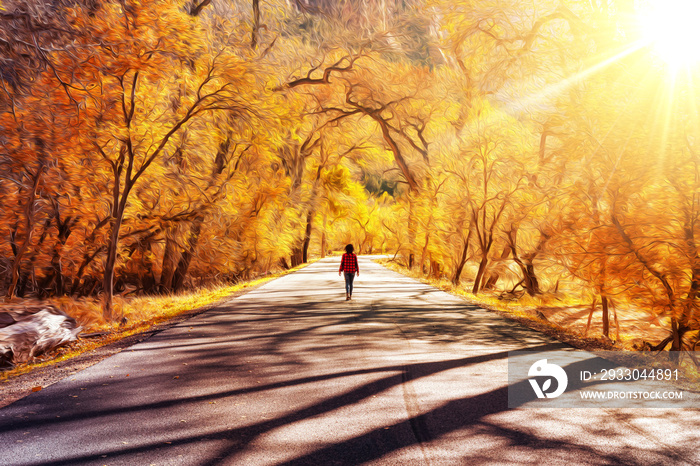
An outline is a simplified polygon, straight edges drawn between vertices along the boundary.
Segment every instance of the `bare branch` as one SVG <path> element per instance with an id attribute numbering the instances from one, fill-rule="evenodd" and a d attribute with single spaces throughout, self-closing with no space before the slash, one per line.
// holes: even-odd
<path id="1" fill-rule="evenodd" d="M 353 57 L 345 56 L 327 68 L 326 67 L 321 78 L 311 78 L 313 72 L 319 69 L 319 67 L 315 67 L 309 70 L 306 77 L 297 79 L 289 82 L 283 86 L 275 88 L 275 90 L 281 90 L 287 88 L 292 88 L 304 85 L 310 85 L 329 84 L 330 82 L 331 73 L 335 71 L 338 72 L 347 72 L 352 70 L 355 62 L 360 56 Z M 347 66 L 341 66 L 343 62 L 347 62 Z"/>
<path id="2" fill-rule="evenodd" d="M 197 17 L 205 7 L 211 4 L 211 0 L 204 0 L 198 4 L 195 3 L 197 2 L 193 2 L 190 7 L 189 14 L 194 17 Z"/>

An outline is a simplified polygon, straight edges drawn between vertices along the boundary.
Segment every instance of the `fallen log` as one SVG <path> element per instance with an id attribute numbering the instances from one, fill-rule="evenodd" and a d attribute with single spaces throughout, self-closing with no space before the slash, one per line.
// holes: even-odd
<path id="1" fill-rule="evenodd" d="M 62 345 L 75 341 L 81 328 L 73 318 L 51 305 L 32 305 L 28 306 L 3 306 L 0 310 L 0 370 L 6 370 L 12 368 L 16 364 L 29 361 L 33 358 Z"/>

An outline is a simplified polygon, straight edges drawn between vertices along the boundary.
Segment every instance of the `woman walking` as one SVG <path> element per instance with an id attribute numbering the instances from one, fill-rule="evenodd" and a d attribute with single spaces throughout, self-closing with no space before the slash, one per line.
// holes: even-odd
<path id="1" fill-rule="evenodd" d="M 346 253 L 342 255 L 339 271 L 339 275 L 344 272 L 346 289 L 346 300 L 351 300 L 353 288 L 353 283 L 355 275 L 359 276 L 359 267 L 357 257 L 353 252 L 354 248 L 352 244 L 348 244 L 345 248 Z"/>

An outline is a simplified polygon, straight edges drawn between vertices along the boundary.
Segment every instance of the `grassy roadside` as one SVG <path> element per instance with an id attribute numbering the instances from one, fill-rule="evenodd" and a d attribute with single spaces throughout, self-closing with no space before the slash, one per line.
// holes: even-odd
<path id="1" fill-rule="evenodd" d="M 448 280 L 442 279 L 428 278 L 397 263 L 388 259 L 380 259 L 376 262 L 396 272 L 415 279 L 449 293 L 463 297 L 482 308 L 497 312 L 528 327 L 538 331 L 577 348 L 593 351 L 598 350 L 629 350 L 633 349 L 629 342 L 622 338 L 612 341 L 592 332 L 587 336 L 575 331 L 568 329 L 548 320 L 539 310 L 552 304 L 546 298 L 525 296 L 517 300 L 508 301 L 500 299 L 494 295 L 484 294 L 476 295 L 459 286 L 455 286 Z M 582 303 L 572 300 L 568 303 L 565 298 L 557 298 L 557 306 L 578 306 Z"/>
<path id="2" fill-rule="evenodd" d="M 154 296 L 143 296 L 130 298 L 116 297 L 114 302 L 115 308 L 127 318 L 127 323 L 121 327 L 116 323 L 108 323 L 102 320 L 100 302 L 95 299 L 87 299 L 77 300 L 69 298 L 52 299 L 44 302 L 53 305 L 75 318 L 83 328 L 77 341 L 44 354 L 27 363 L 22 363 L 10 370 L 0 373 L 0 384 L 38 369 L 47 368 L 74 359 L 105 346 L 129 340 L 138 335 L 157 330 L 171 322 L 182 320 L 210 309 L 230 298 L 235 297 L 274 279 L 296 271 L 316 261 L 312 259 L 309 263 L 249 281 L 231 285 L 223 285 L 207 287 L 174 295 Z"/>
<path id="3" fill-rule="evenodd" d="M 523 325 L 576 348 L 594 353 L 623 366 L 634 365 L 644 362 L 643 368 L 667 368 L 669 363 L 664 353 L 641 351 L 634 346 L 635 340 L 624 334 L 617 335 L 615 341 L 606 338 L 599 332 L 589 332 L 588 336 L 577 330 L 562 326 L 548 320 L 540 310 L 553 306 L 551 300 L 556 299 L 556 306 L 580 306 L 582 303 L 560 297 L 532 297 L 525 295 L 517 300 L 503 300 L 493 295 L 483 294 L 475 295 L 460 287 L 454 286 L 450 281 L 424 277 L 416 271 L 412 271 L 401 265 L 388 259 L 378 259 L 377 263 L 403 275 L 410 277 L 454 295 L 462 296 L 477 306 L 500 314 Z M 672 365 L 683 372 L 682 380 L 672 383 L 678 388 L 700 393 L 700 370 L 687 356 L 680 365 Z"/>

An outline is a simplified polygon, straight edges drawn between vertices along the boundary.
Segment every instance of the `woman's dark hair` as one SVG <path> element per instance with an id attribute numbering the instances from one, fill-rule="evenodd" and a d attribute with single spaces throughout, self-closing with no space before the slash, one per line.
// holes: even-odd
<path id="1" fill-rule="evenodd" d="M 347 244 L 345 248 L 346 253 L 353 253 L 354 249 L 353 245 L 351 244 Z"/>

